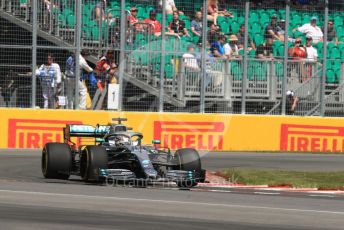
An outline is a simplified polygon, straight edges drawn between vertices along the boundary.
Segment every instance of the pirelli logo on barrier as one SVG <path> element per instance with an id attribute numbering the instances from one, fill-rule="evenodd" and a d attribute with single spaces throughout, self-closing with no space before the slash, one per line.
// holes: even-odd
<path id="1" fill-rule="evenodd" d="M 280 151 L 320 152 L 344 152 L 344 127 L 322 126 L 302 125 L 286 124 L 282 124 L 281 126 Z"/>
<path id="2" fill-rule="evenodd" d="M 41 148 L 48 142 L 63 142 L 63 128 L 68 124 L 83 124 L 79 121 L 72 121 L 50 120 L 45 120 L 23 119 L 9 119 L 8 124 L 8 148 Z"/>
<path id="3" fill-rule="evenodd" d="M 188 148 L 194 148 L 200 150 L 223 150 L 223 134 L 225 127 L 224 122 L 176 122 L 154 121 L 154 139 L 161 140 L 162 145 L 166 147 L 170 147 L 171 149 Z"/>

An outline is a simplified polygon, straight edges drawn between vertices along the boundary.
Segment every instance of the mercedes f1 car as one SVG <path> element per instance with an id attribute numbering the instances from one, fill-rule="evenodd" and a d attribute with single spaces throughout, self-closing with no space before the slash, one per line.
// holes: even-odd
<path id="1" fill-rule="evenodd" d="M 47 143 L 42 150 L 42 172 L 45 178 L 58 179 L 67 179 L 72 175 L 78 175 L 85 181 L 92 181 L 101 182 L 110 179 L 116 181 L 138 181 L 146 183 L 155 182 L 174 182 L 180 187 L 192 187 L 205 180 L 205 170 L 202 169 L 200 156 L 195 149 L 186 148 L 180 149 L 172 153 L 170 149 L 165 147 L 160 147 L 160 140 L 153 140 L 151 145 L 141 145 L 143 137 L 142 133 L 130 131 L 132 129 L 121 123 L 127 119 L 121 118 L 114 118 L 115 124 L 93 126 L 72 124 L 68 125 L 64 128 L 64 143 Z M 90 145 L 78 145 L 71 140 L 77 138 L 84 143 L 84 139 L 92 140 Z"/>

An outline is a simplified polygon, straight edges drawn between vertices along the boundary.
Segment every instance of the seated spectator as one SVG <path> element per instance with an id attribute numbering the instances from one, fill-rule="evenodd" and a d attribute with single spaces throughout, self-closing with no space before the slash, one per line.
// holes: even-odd
<path id="1" fill-rule="evenodd" d="M 272 36 L 270 36 L 266 38 L 266 42 L 258 46 L 256 54 L 257 58 L 262 59 L 273 59 L 273 50 L 272 46 L 273 44 L 273 40 Z"/>
<path id="2" fill-rule="evenodd" d="M 316 49 L 312 46 L 312 42 L 313 40 L 311 36 L 307 36 L 306 41 L 307 60 L 310 61 L 317 61 L 318 56 L 317 49 Z"/>
<path id="3" fill-rule="evenodd" d="M 233 13 L 229 12 L 225 11 L 227 10 L 219 11 L 218 0 L 209 0 L 208 3 L 208 11 L 207 20 L 213 22 L 216 26 L 217 24 L 217 18 L 218 16 L 233 17 Z"/>
<path id="4" fill-rule="evenodd" d="M 195 13 L 195 17 L 193 21 L 192 19 L 191 26 L 191 30 L 193 34 L 194 35 L 200 37 L 202 36 L 202 30 L 203 26 L 202 21 L 202 12 L 198 11 Z"/>
<path id="5" fill-rule="evenodd" d="M 189 45 L 187 50 L 188 52 L 183 55 L 183 60 L 185 64 L 185 67 L 189 69 L 192 72 L 199 72 L 200 70 L 200 68 L 198 64 L 197 59 L 194 54 L 195 52 L 194 46 L 193 45 Z"/>
<path id="6" fill-rule="evenodd" d="M 109 12 L 107 15 L 105 11 L 107 5 L 107 1 L 105 0 L 101 0 L 103 1 L 98 2 L 95 6 L 93 10 L 92 9 L 91 19 L 99 22 L 103 20 L 110 19 L 112 18 L 112 14 Z"/>
<path id="7" fill-rule="evenodd" d="M 328 31 L 327 38 L 327 42 L 332 42 L 337 45 L 338 45 L 338 39 L 336 31 L 334 27 L 334 22 L 333 20 L 329 20 L 328 25 Z M 324 31 L 324 27 L 322 27 L 322 31 Z"/>
<path id="8" fill-rule="evenodd" d="M 321 29 L 317 25 L 317 17 L 313 16 L 311 19 L 310 23 L 307 23 L 300 27 L 293 30 L 294 33 L 297 30 L 304 34 L 306 34 L 306 36 L 312 37 L 314 43 L 319 43 L 317 42 L 323 41 L 323 33 Z"/>
<path id="9" fill-rule="evenodd" d="M 134 24 L 139 22 L 139 19 L 137 17 L 138 9 L 136 7 L 132 7 L 130 10 L 130 15 L 127 16 L 127 21 L 128 21 L 130 25 L 134 25 Z"/>
<path id="10" fill-rule="evenodd" d="M 267 39 L 267 37 L 272 37 L 274 41 L 275 40 L 279 40 L 280 38 L 279 39 L 278 28 L 277 19 L 277 15 L 273 15 L 271 18 L 271 20 L 270 24 L 267 25 L 265 31 L 265 39 Z"/>
<path id="11" fill-rule="evenodd" d="M 300 100 L 296 97 L 294 92 L 290 90 L 289 89 L 286 93 L 286 114 L 289 115 L 293 115 L 295 112 L 297 105 L 299 101 Z"/>
<path id="12" fill-rule="evenodd" d="M 226 43 L 224 46 L 225 54 L 227 58 L 238 58 L 239 56 L 239 49 L 237 45 L 238 39 L 236 35 L 231 35 L 229 38 L 229 43 Z"/>
<path id="13" fill-rule="evenodd" d="M 156 36 L 160 36 L 161 34 L 162 27 L 160 23 L 156 18 L 156 14 L 157 14 L 156 10 L 151 10 L 149 16 L 150 17 L 146 19 L 142 22 L 147 23 L 151 25 L 151 27 L 147 29 Z"/>
<path id="14" fill-rule="evenodd" d="M 177 12 L 179 14 L 183 14 L 183 12 L 179 11 L 176 7 L 174 0 L 166 0 L 166 7 L 165 5 L 166 14 L 174 14 L 172 13 Z M 162 0 L 160 0 L 159 5 L 161 9 L 162 7 Z"/>
<path id="15" fill-rule="evenodd" d="M 185 26 L 185 22 L 184 21 L 179 19 L 179 15 L 178 12 L 174 12 L 173 15 L 173 19 L 170 23 L 168 27 L 168 29 L 169 33 L 176 34 L 179 36 L 185 36 L 190 37 L 189 33 Z"/>
<path id="16" fill-rule="evenodd" d="M 294 46 L 289 49 L 288 52 L 289 58 L 290 56 L 293 60 L 304 59 L 302 58 L 307 58 L 307 52 L 306 47 L 304 47 L 301 43 L 301 39 L 299 38 L 298 37 L 295 41 Z"/>
<path id="17" fill-rule="evenodd" d="M 209 29 L 207 33 L 208 42 L 207 46 L 210 47 L 214 42 L 218 41 L 218 39 L 220 35 L 220 30 L 219 26 L 218 26 L 213 23 L 210 27 L 210 31 Z"/>
<path id="18" fill-rule="evenodd" d="M 239 50 L 244 49 L 245 35 L 245 26 L 246 25 L 242 24 L 239 29 L 239 31 L 236 36 L 237 36 L 238 40 L 237 45 L 239 49 Z M 249 34 L 248 37 L 248 51 L 252 50 L 252 49 L 256 50 L 256 46 L 252 39 L 251 38 Z"/>
<path id="19" fill-rule="evenodd" d="M 220 35 L 217 42 L 212 43 L 210 50 L 213 56 L 213 57 L 220 58 L 226 58 L 225 53 L 224 44 L 225 46 L 226 41 L 226 37 L 224 35 Z"/>
<path id="20" fill-rule="evenodd" d="M 284 41 L 285 33 L 285 20 L 283 19 L 281 19 L 278 26 L 277 27 L 277 34 L 279 38 L 278 40 L 283 41 Z"/>

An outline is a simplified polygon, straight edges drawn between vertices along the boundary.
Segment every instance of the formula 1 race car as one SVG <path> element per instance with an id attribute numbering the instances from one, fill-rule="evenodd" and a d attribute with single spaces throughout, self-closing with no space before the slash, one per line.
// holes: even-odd
<path id="1" fill-rule="evenodd" d="M 64 129 L 64 137 L 65 143 L 47 143 L 44 147 L 42 153 L 42 172 L 45 178 L 58 179 L 67 179 L 72 175 L 78 175 L 85 181 L 89 181 L 102 182 L 106 180 L 129 182 L 127 181 L 139 181 L 144 186 L 150 183 L 159 182 L 174 182 L 180 187 L 191 187 L 196 186 L 198 182 L 204 182 L 205 178 L 205 170 L 202 169 L 200 157 L 198 153 L 195 149 L 186 148 L 178 150 L 172 154 L 169 148 L 161 147 L 157 146 L 161 144 L 159 140 L 153 140 L 153 145 L 140 145 L 143 138 L 142 133 L 129 131 L 131 129 L 121 123 L 127 119 L 121 118 L 114 118 L 115 124 L 91 126 L 89 125 L 67 125 Z M 86 145 L 82 144 L 78 146 L 71 139 L 79 138 L 83 143 L 87 140 L 92 140 L 91 144 Z"/>

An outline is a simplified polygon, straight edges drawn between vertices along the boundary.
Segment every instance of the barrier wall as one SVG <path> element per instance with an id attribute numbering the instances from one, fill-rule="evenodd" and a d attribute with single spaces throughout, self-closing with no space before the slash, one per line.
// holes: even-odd
<path id="1" fill-rule="evenodd" d="M 216 114 L 189 114 L 167 113 L 148 113 L 126 112 L 44 110 L 10 109 L 0 109 L 0 148 L 41 148 L 46 142 L 55 141 L 63 141 L 62 127 L 71 123 L 96 125 L 109 123 L 113 117 L 123 117 L 128 118 L 127 125 L 137 131 L 142 132 L 144 136 L 143 143 L 150 143 L 154 139 L 160 139 L 163 145 L 175 149 L 185 147 L 190 147 L 202 150 L 237 151 L 289 151 L 334 152 L 344 152 L 344 119 L 336 118 L 263 116 Z"/>

